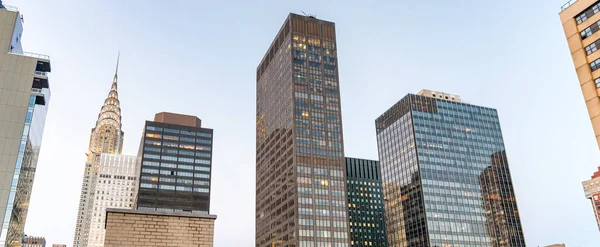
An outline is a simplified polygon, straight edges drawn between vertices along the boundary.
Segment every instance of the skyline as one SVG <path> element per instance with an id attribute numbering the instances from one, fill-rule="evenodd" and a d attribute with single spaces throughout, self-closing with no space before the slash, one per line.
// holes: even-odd
<path id="1" fill-rule="evenodd" d="M 372 159 L 377 157 L 374 133 L 374 118 L 405 95 L 426 88 L 461 95 L 465 100 L 498 109 L 503 129 L 527 242 L 531 245 L 542 245 L 560 241 L 575 246 L 591 246 L 598 241 L 598 233 L 580 184 L 598 165 L 598 152 L 579 90 L 573 83 L 576 79 L 557 15 L 563 1 L 543 4 L 521 3 L 515 14 L 532 18 L 527 11 L 544 9 L 544 17 L 525 24 L 522 19 L 508 20 L 509 26 L 491 33 L 493 38 L 513 34 L 510 29 L 519 26 L 520 36 L 510 37 L 508 44 L 489 39 L 455 42 L 452 32 L 446 30 L 430 32 L 435 36 L 442 34 L 451 38 L 443 43 L 448 50 L 436 48 L 427 34 L 417 32 L 429 23 L 399 28 L 398 35 L 413 34 L 389 39 L 391 43 L 406 42 L 405 46 L 382 46 L 389 49 L 384 54 L 375 41 L 384 41 L 389 33 L 373 33 L 353 18 L 360 8 L 348 12 L 334 11 L 324 4 L 315 9 L 318 18 L 334 21 L 338 30 L 340 77 L 346 156 Z M 17 5 L 25 16 L 24 48 L 51 55 L 53 60 L 53 105 L 50 109 L 32 199 L 27 228 L 29 234 L 46 236 L 50 243 L 69 243 L 75 218 L 76 204 L 66 200 L 58 215 L 62 217 L 60 221 L 45 220 L 54 215 L 43 215 L 44 207 L 57 203 L 43 189 L 63 188 L 70 201 L 77 197 L 81 178 L 83 155 L 89 133 L 109 83 L 115 54 L 120 46 L 123 51 L 120 75 L 124 131 L 128 134 L 123 154 L 135 154 L 144 121 L 157 112 L 168 111 L 198 116 L 217 132 L 229 135 L 215 138 L 213 211 L 220 216 L 216 226 L 216 244 L 220 246 L 234 246 L 238 243 L 247 243 L 253 239 L 253 178 L 246 175 L 253 172 L 254 111 L 253 102 L 255 69 L 281 22 L 290 11 L 300 13 L 300 9 L 275 4 L 261 22 L 237 23 L 258 29 L 243 47 L 227 46 L 227 41 L 194 39 L 187 48 L 200 41 L 208 43 L 208 47 L 184 53 L 174 45 L 172 51 L 161 44 L 175 40 L 166 38 L 147 47 L 135 44 L 141 40 L 112 42 L 110 46 L 96 50 L 72 45 L 62 38 L 47 44 L 35 42 L 56 37 L 44 36 L 64 17 L 48 20 L 52 9 L 65 8 L 66 3 L 23 3 L 4 1 L 10 5 Z M 525 29 L 546 20 L 538 32 L 552 30 L 553 36 L 528 53 L 517 48 L 531 44 Z M 249 206 L 238 211 L 220 193 L 239 193 Z M 210 91 L 191 106 L 187 99 L 199 94 L 190 89 L 196 82 L 206 86 Z M 60 234 L 38 233 L 51 222 L 61 222 Z M 371 24 L 384 20 L 393 21 L 396 16 L 387 16 L 386 7 L 380 7 L 383 17 L 372 16 Z M 56 173 L 55 168 L 73 169 L 71 181 L 58 181 L 65 175 Z M 115 5 L 94 3 L 89 8 L 98 8 L 100 18 Z M 496 13 L 489 13 L 476 27 L 482 26 L 508 7 L 499 5 Z M 218 58 L 219 52 L 234 56 L 228 59 L 204 62 L 192 58 Z M 228 157 L 225 146 L 239 147 L 240 157 Z M 227 184 L 225 172 L 232 168 L 242 169 L 233 171 L 235 186 Z M 466 20 L 450 14 L 446 28 Z M 78 105 L 77 119 L 64 114 L 74 105 Z M 94 30 L 101 34 L 118 25 L 100 25 Z M 86 44 L 89 38 L 71 35 L 71 39 Z M 115 36 L 138 28 L 122 23 L 125 27 Z M 427 11 L 428 3 L 406 9 Z M 490 33 L 477 29 L 477 37 L 489 38 Z M 170 84 L 182 86 L 178 88 L 160 86 L 167 78 Z M 154 23 L 150 21 L 139 28 L 147 32 Z M 159 11 L 149 11 L 141 16 L 150 19 Z M 71 52 L 54 52 L 63 46 L 75 50 Z M 441 53 L 441 60 L 431 62 L 432 54 Z M 368 65 L 357 69 L 365 57 L 372 62 Z M 239 233 L 240 240 L 226 238 L 233 232 Z M 570 217 L 549 222 L 556 214 Z M 549 68 L 545 61 L 556 61 L 557 67 Z M 169 7 L 184 10 L 180 1 Z M 171 95 L 168 101 L 153 100 L 165 95 Z M 251 33 L 241 28 L 236 37 Z M 491 53 L 489 61 L 475 60 Z M 72 134 L 59 141 L 57 137 L 66 132 Z M 123 17 L 120 8 L 115 8 L 115 16 Z M 232 73 L 231 67 L 239 66 L 240 73 Z M 249 221 L 234 226 L 240 217 Z M 513 92 L 517 102 L 506 99 Z M 467 56 L 465 60 L 455 60 L 459 54 Z M 77 20 L 79 25 L 85 25 L 90 20 Z M 56 235 L 67 235 L 58 241 L 53 240 Z M 151 58 L 166 58 L 170 55 L 178 61 Z M 496 3 L 473 3 L 480 7 Z M 371 88 L 362 87 L 366 81 L 373 84 Z M 86 54 L 91 54 L 86 58 L 98 64 L 85 63 Z M 556 229 L 539 229 L 550 224 Z M 373 44 L 367 51 L 361 44 Z M 527 65 L 532 65 L 533 71 L 524 71 Z M 149 73 L 160 69 L 166 72 L 158 74 Z M 82 94 L 83 85 L 91 91 Z M 231 96 L 231 88 L 240 89 Z M 214 105 L 221 106 L 211 109 L 202 108 Z M 449 3 L 441 3 L 440 11 Z M 82 4 L 72 3 L 75 9 Z M 244 124 L 231 125 L 227 122 Z"/>

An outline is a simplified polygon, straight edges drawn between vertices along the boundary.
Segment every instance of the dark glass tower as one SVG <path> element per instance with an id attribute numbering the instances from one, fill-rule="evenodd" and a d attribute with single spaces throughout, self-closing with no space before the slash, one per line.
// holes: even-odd
<path id="1" fill-rule="evenodd" d="M 164 112 L 156 114 L 154 121 L 146 121 L 138 157 L 141 162 L 140 184 L 137 201 L 137 209 L 147 210 L 201 213 L 209 214 L 210 205 L 210 182 L 212 163 L 212 149 L 213 129 L 201 128 L 201 121 L 197 117 Z"/>
<path id="2" fill-rule="evenodd" d="M 334 23 L 317 19 L 313 17 L 290 14 L 278 33 L 257 69 L 256 204 L 256 247 L 292 246 L 297 247 L 347 247 L 349 243 L 348 232 L 345 167 L 339 94 L 335 27 Z"/>
<path id="3" fill-rule="evenodd" d="M 373 246 L 374 247 L 387 247 L 385 224 L 382 189 L 381 182 L 379 161 L 351 158 L 346 158 L 348 210 L 349 215 L 351 247 Z"/>
<path id="4" fill-rule="evenodd" d="M 498 117 L 496 109 L 461 103 L 458 96 L 424 90 L 417 95 L 409 94 L 392 107 L 376 120 L 378 148 L 381 166 L 389 247 L 413 247 L 429 246 L 433 247 L 458 246 L 524 247 L 525 243 Z"/>

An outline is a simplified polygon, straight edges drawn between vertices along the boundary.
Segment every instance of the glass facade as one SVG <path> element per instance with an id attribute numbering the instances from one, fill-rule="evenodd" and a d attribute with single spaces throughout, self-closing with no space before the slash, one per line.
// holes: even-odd
<path id="1" fill-rule="evenodd" d="M 365 246 L 384 247 L 388 246 L 387 243 L 383 203 L 383 196 L 379 161 L 351 158 L 346 158 L 347 192 L 350 235 L 351 247 L 360 247 Z"/>
<path id="2" fill-rule="evenodd" d="M 22 135 L 12 182 L 10 190 L 7 208 L 2 226 L 2 234 L 0 237 L 0 246 L 2 246 L 2 240 L 6 240 L 6 246 L 18 245 L 22 240 L 31 192 L 39 155 L 47 111 L 47 104 L 50 98 L 50 92 L 48 88 L 38 89 L 34 88 L 30 97 Z"/>
<path id="3" fill-rule="evenodd" d="M 509 246 L 514 247 L 525 246 L 524 239 L 497 113 L 494 109 L 425 96 L 409 94 L 376 120 L 379 155 L 382 168 L 382 175 L 389 246 L 464 246 L 468 247 L 483 246 Z"/>
<path id="4" fill-rule="evenodd" d="M 149 121 L 146 121 L 144 134 L 139 152 L 141 164 L 140 180 L 137 203 L 137 209 L 175 212 L 182 211 L 208 214 L 210 207 L 210 198 L 212 158 L 212 150 L 213 130 L 204 128 Z"/>
<path id="5" fill-rule="evenodd" d="M 347 247 L 349 242 L 347 214 L 346 186 L 339 90 L 335 33 L 334 23 L 306 16 L 290 14 L 262 61 L 257 70 L 257 114 L 256 191 L 256 247 L 288 246 L 313 247 Z"/>

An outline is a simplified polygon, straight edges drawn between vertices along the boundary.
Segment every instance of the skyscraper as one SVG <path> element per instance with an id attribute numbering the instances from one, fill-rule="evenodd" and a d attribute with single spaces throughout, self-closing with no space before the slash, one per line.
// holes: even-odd
<path id="1" fill-rule="evenodd" d="M 257 92 L 256 181 L 256 247 L 292 246 L 303 247 L 347 247 L 349 243 L 346 191 L 345 162 L 344 158 L 336 45 L 335 24 L 309 16 L 290 14 L 279 31 L 257 69 Z"/>
<path id="2" fill-rule="evenodd" d="M 459 96 L 424 90 L 417 95 L 410 94 L 399 101 L 376 120 L 377 139 L 382 176 L 388 242 L 390 247 L 432 246 L 430 247 L 459 246 L 525 247 L 524 238 L 498 117 L 496 109 L 462 103 Z"/>
<path id="3" fill-rule="evenodd" d="M 591 201 L 594 212 L 595 217 L 600 230 L 600 166 L 597 171 L 593 175 L 590 180 L 587 180 L 582 183 L 585 193 L 585 197 Z"/>
<path id="4" fill-rule="evenodd" d="M 561 7 L 561 11 L 559 15 L 561 20 L 567 41 L 584 99 L 596 138 L 597 143 L 600 147 L 600 94 L 598 90 L 600 87 L 600 52 L 596 52 L 600 46 L 600 7 L 600 1 L 596 0 L 581 0 L 577 1 L 570 1 Z M 596 186 L 588 182 L 595 180 L 594 178 L 584 182 L 584 186 L 588 186 L 591 188 L 586 188 L 586 197 L 592 200 L 597 221 L 599 219 L 598 208 L 600 201 L 597 201 L 599 195 L 597 191 L 590 190 Z"/>
<path id="5" fill-rule="evenodd" d="M 373 246 L 374 247 L 386 247 L 387 243 L 384 212 L 384 204 L 381 180 L 380 166 L 378 161 L 353 158 L 346 157 L 347 184 L 348 210 L 349 219 L 351 247 Z"/>
<path id="6" fill-rule="evenodd" d="M 124 134 L 121 128 L 121 114 L 120 103 L 118 97 L 118 70 L 119 60 L 117 57 L 117 65 L 111 88 L 98 116 L 96 126 L 92 129 L 90 139 L 83 179 L 78 212 L 73 247 L 87 247 L 89 238 L 90 227 L 96 194 L 96 189 L 101 153 L 114 154 L 121 154 Z"/>
<path id="7" fill-rule="evenodd" d="M 90 217 L 91 221 L 89 229 L 87 246 L 92 247 L 104 247 L 106 208 L 117 209 L 133 209 L 138 187 L 137 178 L 139 171 L 137 164 L 137 156 L 101 153 L 100 157 L 96 181 L 96 185 L 90 186 L 96 188 L 96 195 L 94 199 L 94 205 Z"/>
<path id="8" fill-rule="evenodd" d="M 594 0 L 580 0 L 578 1 L 570 1 L 563 6 L 559 15 L 563 26 L 569 48 L 577 74 L 579 81 L 579 85 L 582 91 L 585 102 L 598 144 L 600 146 L 600 113 L 600 96 L 597 90 L 600 86 L 600 59 L 598 49 L 600 46 L 600 16 L 600 1 Z"/>
<path id="9" fill-rule="evenodd" d="M 213 130 L 201 127 L 201 121 L 198 117 L 165 112 L 155 114 L 154 121 L 146 121 L 142 140 L 138 154 L 141 159 L 141 167 L 139 191 L 137 202 L 137 209 L 142 210 L 173 212 L 184 212 L 208 214 L 210 209 L 212 150 Z"/>
<path id="10" fill-rule="evenodd" d="M 0 247 L 9 246 L 20 246 L 27 215 L 29 202 L 39 154 L 46 116 L 50 99 L 50 90 L 48 76 L 51 69 L 49 56 L 23 52 L 21 43 L 23 28 L 23 22 L 20 14 L 16 8 L 0 4 L 0 34 L 0 47 L 5 50 L 0 51 L 0 148 L 0 191 Z"/>

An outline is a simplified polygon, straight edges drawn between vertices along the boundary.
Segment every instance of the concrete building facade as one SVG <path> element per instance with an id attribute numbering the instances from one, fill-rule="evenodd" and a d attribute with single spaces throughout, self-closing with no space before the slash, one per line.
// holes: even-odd
<path id="1" fill-rule="evenodd" d="M 576 1 L 570 1 L 563 6 L 559 15 L 561 20 L 578 79 L 578 80 L 589 115 L 598 145 L 600 146 L 600 52 L 596 52 L 600 46 L 600 13 L 600 1 L 594 0 L 580 0 Z"/>
<path id="2" fill-rule="evenodd" d="M 45 55 L 24 52 L 21 44 L 23 31 L 23 19 L 17 8 L 0 4 L 0 247 L 9 246 L 20 246 L 27 215 L 30 197 L 38 159 L 50 97 L 48 74 L 51 70 L 50 58 Z"/>
<path id="3" fill-rule="evenodd" d="M 46 241 L 44 237 L 26 236 L 25 236 L 23 240 L 23 243 L 21 247 L 46 247 Z"/>
<path id="4" fill-rule="evenodd" d="M 108 209 L 106 216 L 106 234 L 104 247 L 120 247 L 124 246 L 139 247 L 155 246 L 184 247 L 213 247 L 214 233 L 214 224 L 216 216 L 207 214 L 197 213 L 136 210 Z"/>
<path id="5" fill-rule="evenodd" d="M 139 169 L 137 166 L 137 157 L 125 155 L 103 153 L 100 157 L 98 173 L 96 180 L 97 185 L 92 186 L 96 188 L 93 208 L 91 214 L 91 221 L 88 236 L 88 247 L 100 247 L 104 246 L 104 239 L 105 231 L 104 227 L 107 208 L 126 209 L 133 209 L 138 187 L 138 179 Z"/>
<path id="6" fill-rule="evenodd" d="M 588 179 L 582 183 L 584 189 L 585 197 L 590 200 L 593 208 L 594 215 L 596 219 L 599 228 L 600 230 L 600 166 L 589 181 Z"/>

